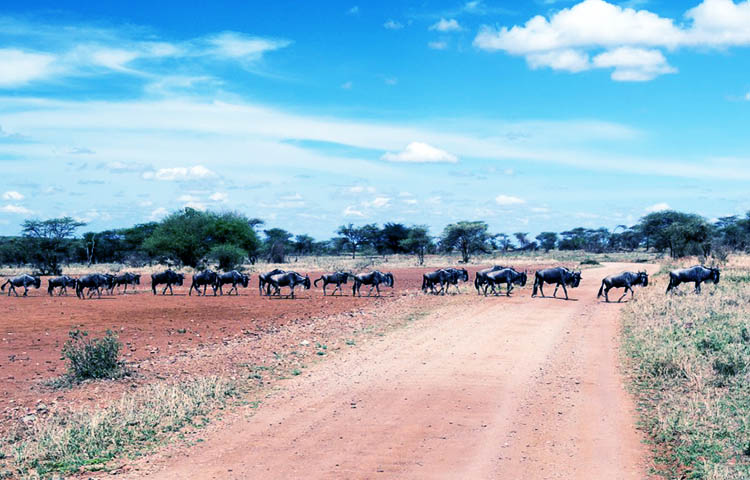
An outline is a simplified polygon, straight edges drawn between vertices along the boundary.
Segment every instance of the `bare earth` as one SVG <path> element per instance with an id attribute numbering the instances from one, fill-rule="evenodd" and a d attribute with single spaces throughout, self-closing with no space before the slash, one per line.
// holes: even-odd
<path id="1" fill-rule="evenodd" d="M 647 477 L 648 454 L 636 427 L 634 406 L 623 385 L 617 348 L 619 306 L 595 300 L 601 277 L 626 269 L 638 269 L 643 265 L 609 264 L 604 268 L 587 270 L 580 287 L 569 292 L 578 301 L 532 298 L 528 287 L 512 298 L 478 298 L 468 304 L 444 306 L 406 328 L 400 329 L 364 346 L 347 351 L 309 369 L 305 375 L 286 381 L 251 417 L 243 416 L 206 436 L 205 441 L 129 474 L 169 479 L 200 478 L 379 478 L 638 479 Z"/>

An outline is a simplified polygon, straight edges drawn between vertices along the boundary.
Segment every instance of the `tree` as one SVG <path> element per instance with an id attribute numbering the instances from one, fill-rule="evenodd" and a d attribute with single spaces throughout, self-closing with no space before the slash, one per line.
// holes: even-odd
<path id="1" fill-rule="evenodd" d="M 281 228 L 274 228 L 263 231 L 266 236 L 265 243 L 265 247 L 270 263 L 284 263 L 286 253 L 290 248 L 293 234 Z"/>
<path id="2" fill-rule="evenodd" d="M 384 225 L 381 231 L 381 241 L 383 250 L 392 253 L 406 253 L 407 251 L 403 247 L 401 242 L 408 238 L 410 233 L 410 229 L 404 225 L 399 223 L 393 223 L 389 222 Z"/>
<path id="3" fill-rule="evenodd" d="M 488 232 L 488 226 L 485 222 L 479 221 L 462 221 L 457 223 L 447 225 L 444 230 L 441 239 L 441 245 L 444 250 L 449 251 L 457 249 L 461 252 L 462 258 L 464 263 L 468 263 L 471 255 L 477 252 L 487 252 L 491 250 L 490 240 L 493 238 Z"/>
<path id="4" fill-rule="evenodd" d="M 536 240 L 538 241 L 541 248 L 548 252 L 553 249 L 554 249 L 557 243 L 558 237 L 557 233 L 553 232 L 543 232 L 536 236 Z"/>
<path id="5" fill-rule="evenodd" d="M 213 247 L 207 256 L 218 263 L 218 268 L 226 272 L 238 268 L 243 262 L 247 256 L 247 252 L 238 246 L 231 244 L 221 244 Z"/>
<path id="6" fill-rule="evenodd" d="M 399 242 L 399 247 L 404 251 L 417 255 L 419 265 L 423 265 L 425 253 L 432 245 L 432 239 L 430 238 L 428 228 L 425 226 L 413 226 L 408 231 L 407 237 Z"/>
<path id="7" fill-rule="evenodd" d="M 42 275 L 61 275 L 61 264 L 69 257 L 71 246 L 70 239 L 78 228 L 87 224 L 75 220 L 70 217 L 65 217 L 45 220 L 26 220 L 22 225 L 22 234 L 30 245 L 30 259 Z"/>
<path id="8" fill-rule="evenodd" d="M 709 255 L 711 247 L 711 238 L 713 234 L 713 227 L 702 217 L 696 214 L 691 214 L 669 210 L 654 212 L 647 215 L 640 220 L 638 227 L 645 237 L 647 248 L 650 246 L 661 252 L 668 250 L 672 258 L 678 258 L 686 255 L 697 254 Z"/>
<path id="9" fill-rule="evenodd" d="M 312 253 L 314 248 L 315 240 L 311 236 L 303 234 L 297 235 L 296 236 L 293 243 L 293 247 L 296 255 L 303 255 Z"/>
<path id="10" fill-rule="evenodd" d="M 367 244 L 372 236 L 373 225 L 368 225 L 361 227 L 355 227 L 351 224 L 340 226 L 337 232 L 341 236 L 340 245 L 344 248 L 348 248 L 352 254 L 352 258 L 354 259 L 358 248 L 363 245 Z"/>
<path id="11" fill-rule="evenodd" d="M 144 248 L 153 256 L 164 256 L 171 257 L 188 266 L 195 267 L 206 255 L 213 244 L 212 237 L 215 223 L 213 214 L 199 211 L 188 207 L 183 210 L 172 213 L 161 221 L 144 243 Z"/>
<path id="12" fill-rule="evenodd" d="M 255 219 L 250 219 L 242 213 L 236 212 L 224 212 L 219 214 L 214 214 L 214 223 L 212 235 L 212 243 L 216 245 L 233 245 L 244 251 L 246 255 L 253 259 L 258 255 L 261 244 L 260 240 L 254 228 L 259 220 Z"/>
<path id="13" fill-rule="evenodd" d="M 496 239 L 498 247 L 504 252 L 506 252 L 512 247 L 512 243 L 508 235 L 504 233 L 496 234 Z"/>

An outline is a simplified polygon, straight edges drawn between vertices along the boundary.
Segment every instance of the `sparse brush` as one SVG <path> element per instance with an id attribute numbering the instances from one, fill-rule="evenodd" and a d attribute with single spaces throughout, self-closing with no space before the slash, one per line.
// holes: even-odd
<path id="1" fill-rule="evenodd" d="M 707 286 L 701 295 L 694 294 L 689 286 L 684 286 L 684 295 L 664 295 L 662 286 L 644 290 L 637 300 L 625 306 L 624 343 L 645 429 L 655 442 L 656 473 L 667 478 L 716 479 L 750 478 L 750 472 L 750 360 L 750 326 L 747 322 L 750 302 L 750 264 L 744 262 L 741 267 L 731 259 L 720 284 Z M 656 283 L 666 283 L 664 273 L 655 277 Z M 666 272 L 675 265 L 661 269 Z"/>
<path id="2" fill-rule="evenodd" d="M 69 338 L 62 350 L 62 356 L 68 361 L 68 376 L 74 381 L 80 381 L 90 379 L 109 379 L 121 377 L 124 371 L 123 365 L 119 358 L 122 344 L 114 333 L 108 330 L 104 338 L 95 338 L 89 337 L 86 331 L 76 329 L 69 331 Z"/>

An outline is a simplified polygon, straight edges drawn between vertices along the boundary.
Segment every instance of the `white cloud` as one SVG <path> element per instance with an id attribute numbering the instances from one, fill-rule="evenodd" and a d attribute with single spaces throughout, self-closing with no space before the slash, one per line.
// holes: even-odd
<path id="1" fill-rule="evenodd" d="M 381 159 L 391 162 L 418 163 L 455 163 L 458 161 L 457 157 L 445 151 L 432 146 L 426 143 L 418 142 L 410 142 L 403 151 L 396 153 L 388 152 L 381 156 Z"/>
<path id="2" fill-rule="evenodd" d="M 152 211 L 149 217 L 150 220 L 157 220 L 167 215 L 168 213 L 167 209 L 163 207 L 160 207 L 153 210 Z"/>
<path id="3" fill-rule="evenodd" d="M 373 199 L 372 201 L 368 202 L 364 202 L 365 207 L 378 208 L 383 208 L 389 206 L 391 200 L 389 197 L 379 196 Z"/>
<path id="4" fill-rule="evenodd" d="M 16 191 L 7 191 L 3 193 L 2 197 L 4 200 L 8 200 L 19 201 L 24 199 L 24 195 Z"/>
<path id="5" fill-rule="evenodd" d="M 663 203 L 658 203 L 645 208 L 645 212 L 650 213 L 652 213 L 671 209 L 671 206 L 669 204 L 662 202 Z"/>
<path id="6" fill-rule="evenodd" d="M 432 49 L 439 50 L 445 50 L 447 47 L 447 42 L 443 41 L 430 41 L 432 42 L 428 42 L 428 47 Z"/>
<path id="7" fill-rule="evenodd" d="M 197 202 L 201 199 L 192 195 L 186 194 L 187 195 L 182 195 L 178 197 L 178 201 L 183 202 Z"/>
<path id="8" fill-rule="evenodd" d="M 490 51 L 503 51 L 512 55 L 524 56 L 532 68 L 546 67 L 573 72 L 578 72 L 595 68 L 613 68 L 612 79 L 620 81 L 646 81 L 663 74 L 676 72 L 675 68 L 669 65 L 660 49 L 672 50 L 681 47 L 718 47 L 750 45 L 750 2 L 735 3 L 731 0 L 707 0 L 685 13 L 686 22 L 677 22 L 644 9 L 638 10 L 609 3 L 603 0 L 584 0 L 574 6 L 557 11 L 548 18 L 538 15 L 528 20 L 525 24 L 498 28 L 483 25 L 473 42 L 476 47 Z M 594 55 L 593 62 L 589 61 L 589 55 Z"/>
<path id="9" fill-rule="evenodd" d="M 750 92 L 746 93 L 745 98 L 744 96 L 745 100 L 750 101 Z"/>
<path id="10" fill-rule="evenodd" d="M 354 186 L 348 187 L 346 189 L 346 193 L 356 194 L 368 192 L 366 193 L 375 193 L 376 189 L 371 186 L 355 185 Z"/>
<path id="11" fill-rule="evenodd" d="M 177 181 L 198 180 L 212 178 L 217 176 L 216 173 L 201 165 L 190 167 L 184 167 L 162 168 L 155 171 L 147 172 L 143 174 L 143 179 L 152 179 L 166 181 Z"/>
<path id="12" fill-rule="evenodd" d="M 241 33 L 233 32 L 224 32 L 208 38 L 209 44 L 213 46 L 211 53 L 218 56 L 231 58 L 242 59 L 248 61 L 255 61 L 260 59 L 264 53 L 280 49 L 290 45 L 290 40 L 271 39 L 249 36 Z"/>
<path id="13" fill-rule="evenodd" d="M 389 19 L 383 24 L 384 28 L 391 30 L 397 30 L 403 28 L 403 24 L 400 23 L 391 19 Z"/>
<path id="14" fill-rule="evenodd" d="M 365 217 L 364 213 L 359 210 L 355 209 L 357 208 L 353 206 L 347 206 L 341 214 L 345 217 Z"/>
<path id="15" fill-rule="evenodd" d="M 439 21 L 429 27 L 429 30 L 444 32 L 459 31 L 461 30 L 461 26 L 456 19 L 449 19 L 441 18 Z"/>
<path id="16" fill-rule="evenodd" d="M 22 206 L 9 204 L 2 207 L 0 207 L 0 211 L 7 213 L 18 214 L 30 214 L 34 212 Z"/>
<path id="17" fill-rule="evenodd" d="M 495 197 L 495 201 L 498 205 L 503 206 L 508 206 L 524 204 L 525 200 L 518 197 L 501 194 Z"/>
<path id="18" fill-rule="evenodd" d="M 24 85 L 31 82 L 51 75 L 54 71 L 52 65 L 55 60 L 53 55 L 47 54 L 26 52 L 16 49 L 11 48 L 7 49 L 0 49 L 0 87 L 12 87 Z"/>
<path id="19" fill-rule="evenodd" d="M 209 199 L 215 202 L 219 202 L 224 203 L 228 201 L 228 194 L 221 192 L 215 192 L 215 193 L 209 196 Z"/>

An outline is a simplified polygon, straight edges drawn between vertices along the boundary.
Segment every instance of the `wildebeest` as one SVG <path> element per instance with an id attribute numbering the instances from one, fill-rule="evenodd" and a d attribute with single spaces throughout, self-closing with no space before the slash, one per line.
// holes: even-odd
<path id="1" fill-rule="evenodd" d="M 368 296 L 370 296 L 373 288 L 375 288 L 379 297 L 380 295 L 379 285 L 382 284 L 393 288 L 394 284 L 394 278 L 392 273 L 383 273 L 377 270 L 363 275 L 350 275 L 353 279 L 352 295 L 354 296 L 358 294 L 361 296 L 360 289 L 361 285 L 370 285 L 370 289 L 368 292 Z"/>
<path id="2" fill-rule="evenodd" d="M 578 288 L 582 277 L 580 271 L 572 271 L 564 267 L 557 267 L 553 268 L 540 270 L 535 273 L 535 282 L 533 288 L 532 297 L 536 297 L 538 288 L 544 298 L 543 287 L 543 283 L 557 284 L 552 297 L 556 297 L 556 293 L 559 287 L 562 286 L 565 294 L 565 299 L 569 300 L 566 286 L 571 286 L 571 288 Z"/>
<path id="3" fill-rule="evenodd" d="M 263 274 L 258 274 L 259 284 L 259 292 L 262 297 L 263 295 L 263 288 L 266 287 L 266 295 L 270 295 L 270 287 L 269 280 L 271 276 L 283 273 L 287 273 L 283 270 L 277 268 Z"/>
<path id="4" fill-rule="evenodd" d="M 460 290 L 458 286 L 459 281 L 467 282 L 469 279 L 469 275 L 467 270 L 463 268 L 459 269 L 453 268 L 442 269 L 447 273 L 445 290 L 446 294 L 450 285 L 454 285 L 460 294 Z"/>
<path id="5" fill-rule="evenodd" d="M 0 287 L 0 291 L 4 291 L 5 287 L 9 285 L 8 296 L 10 296 L 12 291 L 17 297 L 18 295 L 14 287 L 24 287 L 24 292 L 23 296 L 27 296 L 28 288 L 32 286 L 38 289 L 41 285 L 41 277 L 24 274 L 9 279 Z"/>
<path id="6" fill-rule="evenodd" d="M 205 296 L 207 287 L 212 286 L 214 296 L 216 296 L 217 284 L 217 273 L 211 270 L 205 270 L 192 276 L 192 282 L 189 291 L 189 296 L 191 296 L 194 288 L 198 295 L 202 295 L 199 286 L 203 286 L 203 290 L 202 294 Z"/>
<path id="7" fill-rule="evenodd" d="M 140 274 L 134 274 L 127 272 L 126 273 L 113 277 L 113 286 L 118 288 L 119 291 L 119 286 L 124 285 L 124 289 L 123 293 L 126 293 L 128 285 L 133 286 L 132 290 L 135 290 L 135 286 L 140 284 Z"/>
<path id="8" fill-rule="evenodd" d="M 336 272 L 331 274 L 324 274 L 319 278 L 314 281 L 314 286 L 317 287 L 318 282 L 322 280 L 323 284 L 323 288 L 324 296 L 327 296 L 326 290 L 327 284 L 335 284 L 336 287 L 332 293 L 333 296 L 337 290 L 343 295 L 341 284 L 348 284 L 348 278 L 349 274 L 341 271 Z"/>
<path id="9" fill-rule="evenodd" d="M 701 288 L 700 286 L 702 282 L 711 281 L 715 284 L 719 284 L 720 274 L 720 270 L 717 268 L 711 268 L 701 265 L 697 265 L 689 268 L 670 271 L 670 280 L 666 292 L 667 293 L 674 289 L 682 283 L 695 282 L 695 292 L 700 294 Z"/>
<path id="10" fill-rule="evenodd" d="M 115 282 L 115 276 L 107 273 L 103 273 L 105 274 L 99 274 L 105 278 L 104 288 L 110 296 L 114 294 Z"/>
<path id="11" fill-rule="evenodd" d="M 290 287 L 290 293 L 291 299 L 295 297 L 294 291 L 297 285 L 302 285 L 306 289 L 311 289 L 311 282 L 308 275 L 302 276 L 299 273 L 291 271 L 293 272 L 286 272 L 273 275 L 268 278 L 267 281 L 269 285 L 274 287 L 273 295 L 281 295 L 281 287 Z"/>
<path id="12" fill-rule="evenodd" d="M 156 286 L 162 284 L 166 284 L 162 292 L 164 296 L 166 291 L 169 288 L 171 296 L 173 293 L 172 285 L 182 286 L 184 281 L 184 274 L 174 272 L 170 269 L 163 272 L 153 274 L 151 275 L 152 283 L 152 291 L 155 296 L 156 294 Z"/>
<path id="13" fill-rule="evenodd" d="M 445 290 L 445 283 L 447 282 L 450 275 L 445 269 L 439 269 L 435 271 L 423 274 L 422 291 L 426 294 L 428 287 L 432 294 L 444 294 Z M 440 290 L 436 292 L 435 286 L 439 284 L 440 286 Z"/>
<path id="14" fill-rule="evenodd" d="M 513 285 L 517 285 L 521 287 L 525 286 L 527 282 L 527 276 L 526 272 L 519 272 L 512 268 L 507 268 L 487 273 L 485 277 L 484 294 L 487 297 L 487 290 L 491 287 L 493 294 L 497 295 L 501 292 L 500 284 L 507 284 L 506 296 L 510 296 L 510 294 L 513 289 Z M 494 287 L 498 287 L 497 291 Z"/>
<path id="15" fill-rule="evenodd" d="M 491 272 L 496 271 L 502 270 L 509 267 L 495 265 L 495 266 L 485 269 L 476 272 L 474 284 L 478 295 L 482 294 L 481 293 L 480 289 L 486 282 L 486 275 Z"/>
<path id="16" fill-rule="evenodd" d="M 60 288 L 59 295 L 67 294 L 67 287 L 71 287 L 75 288 L 76 279 L 66 275 L 63 276 L 52 278 L 48 280 L 48 294 L 53 297 L 54 288 Z"/>
<path id="17" fill-rule="evenodd" d="M 609 302 L 608 295 L 609 290 L 613 288 L 625 288 L 623 295 L 618 300 L 618 304 L 627 294 L 628 290 L 630 290 L 632 299 L 634 295 L 634 291 L 632 287 L 637 285 L 648 286 L 648 280 L 649 280 L 647 272 L 631 272 L 627 271 L 619 274 L 606 277 L 602 280 L 602 284 L 597 295 L 597 299 L 604 295 L 606 302 Z"/>
<path id="18" fill-rule="evenodd" d="M 84 299 L 85 295 L 83 291 L 84 288 L 88 288 L 89 298 L 93 295 L 95 290 L 99 298 L 101 298 L 101 288 L 104 287 L 106 288 L 108 284 L 108 279 L 105 275 L 99 274 L 88 274 L 77 279 L 75 284 L 76 294 L 79 299 Z"/>
<path id="19" fill-rule="evenodd" d="M 229 296 L 234 289 L 236 295 L 238 295 L 238 284 L 241 284 L 245 288 L 247 288 L 249 281 L 249 276 L 241 273 L 233 269 L 232 271 L 220 274 L 217 274 L 216 285 L 221 295 L 223 295 L 223 291 L 222 286 L 226 284 L 232 284 L 232 288 L 228 291 Z"/>

